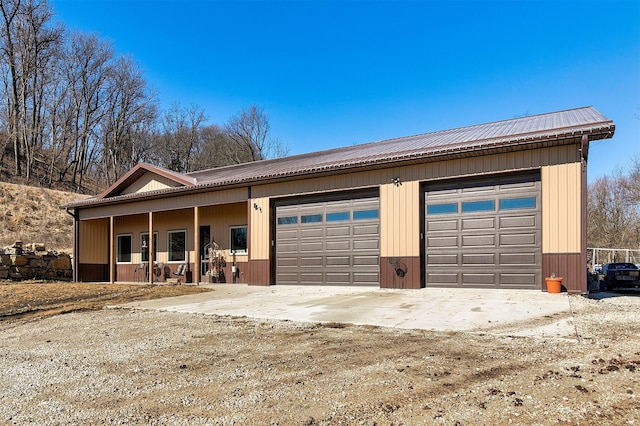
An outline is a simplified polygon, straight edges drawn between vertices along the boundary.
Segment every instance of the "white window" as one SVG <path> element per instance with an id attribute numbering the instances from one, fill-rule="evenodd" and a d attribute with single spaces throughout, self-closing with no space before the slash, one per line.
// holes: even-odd
<path id="1" fill-rule="evenodd" d="M 178 231 L 169 231 L 167 235 L 168 255 L 168 262 L 182 262 L 186 260 L 186 230 L 180 230 Z"/>
<path id="2" fill-rule="evenodd" d="M 117 236 L 117 242 L 116 255 L 117 255 L 116 259 L 118 263 L 131 263 L 132 259 L 132 234 L 122 234 Z"/>
<path id="3" fill-rule="evenodd" d="M 237 254 L 247 254 L 247 226 L 245 225 L 243 226 L 234 226 L 230 227 L 230 248 L 232 253 L 234 252 Z"/>

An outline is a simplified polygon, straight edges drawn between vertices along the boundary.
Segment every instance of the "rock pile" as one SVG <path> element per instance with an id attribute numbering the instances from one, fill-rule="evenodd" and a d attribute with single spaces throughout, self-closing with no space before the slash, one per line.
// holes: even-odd
<path id="1" fill-rule="evenodd" d="M 23 248 L 22 242 L 17 242 L 11 247 L 0 248 L 0 279 L 25 280 L 32 279 L 72 281 L 72 265 L 70 255 L 51 251 L 47 251 L 44 244 L 36 243 L 30 244 Z"/>

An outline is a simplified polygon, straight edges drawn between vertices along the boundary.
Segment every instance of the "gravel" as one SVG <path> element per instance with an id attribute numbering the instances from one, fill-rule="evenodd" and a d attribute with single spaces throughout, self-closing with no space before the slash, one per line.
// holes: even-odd
<path id="1" fill-rule="evenodd" d="M 630 295 L 593 300 L 578 296 L 570 297 L 577 339 L 546 339 L 474 333 L 440 332 L 332 324 L 301 323 L 175 313 L 117 310 L 72 313 L 43 319 L 0 322 L 0 424 L 28 424 L 49 425 L 74 424 L 223 425 L 254 424 L 277 425 L 484 424 L 640 424 L 640 297 Z"/>

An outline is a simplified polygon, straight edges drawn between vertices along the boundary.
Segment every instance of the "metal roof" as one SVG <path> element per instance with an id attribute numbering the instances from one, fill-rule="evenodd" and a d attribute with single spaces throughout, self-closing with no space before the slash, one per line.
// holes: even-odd
<path id="1" fill-rule="evenodd" d="M 313 174 L 342 173 L 347 169 L 375 169 L 403 163 L 436 161 L 440 159 L 526 149 L 557 144 L 575 143 L 585 134 L 590 141 L 612 137 L 615 130 L 615 124 L 593 106 L 524 117 L 428 133 L 275 159 L 229 166 L 183 174 L 180 183 L 195 182 L 180 187 L 139 194 L 117 195 L 113 189 L 117 187 L 118 182 L 102 194 L 116 195 L 106 199 L 91 198 L 71 203 L 64 207 L 76 207 L 107 202 L 112 202 L 213 187 L 233 186 L 277 179 L 284 179 Z"/>

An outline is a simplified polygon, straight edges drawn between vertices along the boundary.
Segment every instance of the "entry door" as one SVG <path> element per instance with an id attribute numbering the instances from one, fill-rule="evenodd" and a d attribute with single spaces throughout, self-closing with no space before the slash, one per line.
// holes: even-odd
<path id="1" fill-rule="evenodd" d="M 541 195 L 539 174 L 428 184 L 425 193 L 425 280 L 427 286 L 442 287 L 474 287 L 540 289 L 542 284 L 541 279 Z"/>
<path id="2" fill-rule="evenodd" d="M 378 197 L 363 198 L 282 205 L 276 207 L 276 284 L 294 284 L 379 286 L 379 247 L 380 233 Z"/>
<path id="3" fill-rule="evenodd" d="M 199 252 L 197 255 L 201 265 L 200 271 L 201 275 L 201 281 L 204 280 L 207 273 L 209 264 L 208 259 L 208 252 L 209 244 L 211 240 L 211 234 L 210 225 L 204 225 L 200 226 L 199 233 L 199 246 L 198 248 Z"/>

